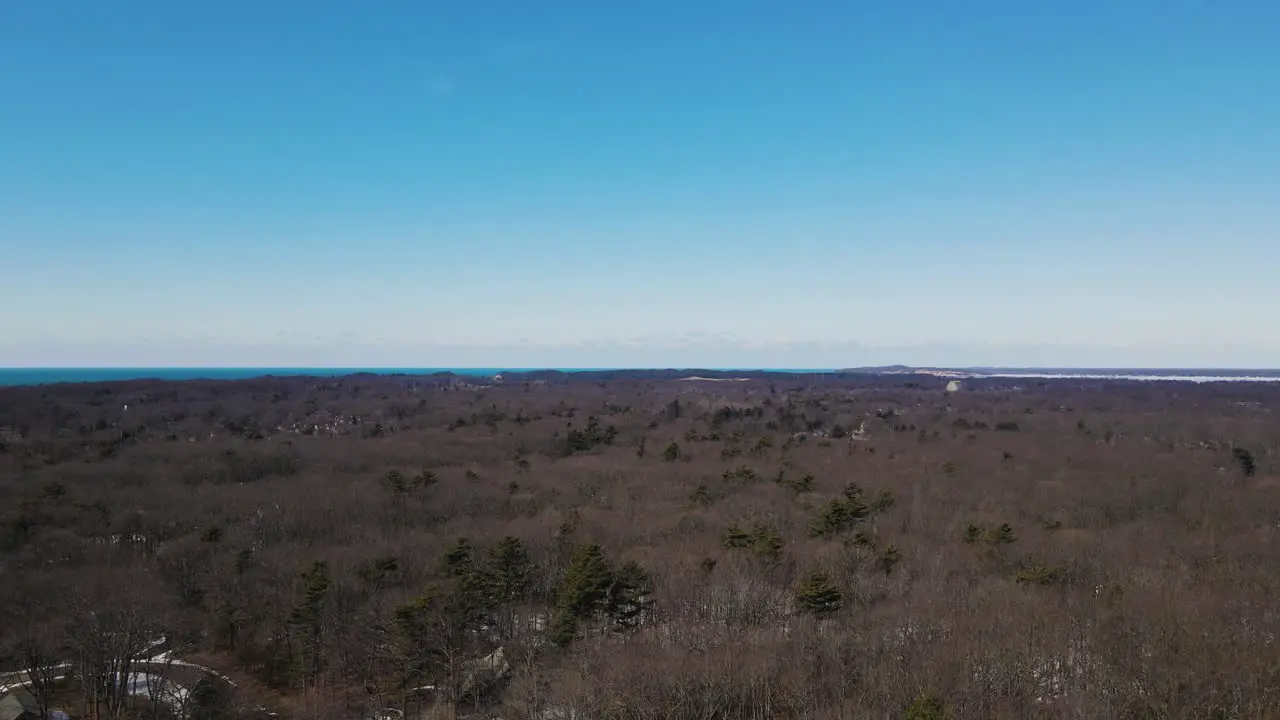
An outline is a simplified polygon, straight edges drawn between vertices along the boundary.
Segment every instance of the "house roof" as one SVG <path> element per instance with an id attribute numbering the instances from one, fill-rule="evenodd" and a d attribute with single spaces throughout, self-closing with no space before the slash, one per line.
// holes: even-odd
<path id="1" fill-rule="evenodd" d="M 0 698 L 0 720 L 16 720 L 25 714 L 31 712 L 39 714 L 39 708 L 34 696 L 26 687 L 19 687 L 14 689 L 2 698 Z"/>

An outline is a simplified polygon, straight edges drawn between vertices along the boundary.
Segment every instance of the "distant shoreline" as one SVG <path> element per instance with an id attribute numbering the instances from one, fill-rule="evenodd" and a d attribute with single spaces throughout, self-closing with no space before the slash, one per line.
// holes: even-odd
<path id="1" fill-rule="evenodd" d="M 729 379 L 761 378 L 812 375 L 846 377 L 863 375 L 928 376 L 951 380 L 994 378 L 1117 380 L 1206 382 L 1280 382 L 1280 369 L 1158 368 L 1042 368 L 878 366 L 840 369 L 764 368 L 760 369 L 644 368 L 456 368 L 369 367 L 365 368 L 247 367 L 203 368 L 199 367 L 111 368 L 0 368 L 0 387 L 32 386 L 62 383 L 120 382 L 146 380 L 177 381 L 200 380 L 226 381 L 273 377 L 337 377 L 366 374 L 379 375 L 485 377 L 510 374 L 526 380 L 567 375 L 583 375 L 600 379 Z"/>

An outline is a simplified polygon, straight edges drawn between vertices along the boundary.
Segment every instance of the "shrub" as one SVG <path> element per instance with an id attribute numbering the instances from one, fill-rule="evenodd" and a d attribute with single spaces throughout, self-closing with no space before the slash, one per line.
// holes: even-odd
<path id="1" fill-rule="evenodd" d="M 901 555 L 895 545 L 887 545 L 876 560 L 877 566 L 883 571 L 886 576 L 890 575 L 893 569 L 901 561 Z"/>
<path id="2" fill-rule="evenodd" d="M 903 716 L 904 720 L 945 720 L 952 715 L 938 695 L 928 691 L 921 691 L 905 709 Z"/>
<path id="3" fill-rule="evenodd" d="M 384 483 L 396 494 L 403 494 L 407 492 L 409 488 L 409 483 L 398 470 L 392 469 L 387 472 L 384 477 Z"/>
<path id="4" fill-rule="evenodd" d="M 751 536 L 736 525 L 731 525 L 725 531 L 722 536 L 722 545 L 726 548 L 745 548 L 751 543 Z"/>
<path id="5" fill-rule="evenodd" d="M 756 455 L 762 455 L 767 454 L 772 445 L 772 440 L 767 436 L 761 436 L 756 441 L 752 449 L 752 453 Z"/>
<path id="6" fill-rule="evenodd" d="M 744 466 L 734 469 L 725 471 L 722 476 L 723 480 L 728 483 L 746 484 L 754 481 L 757 477 L 756 473 L 751 467 Z"/>
<path id="7" fill-rule="evenodd" d="M 776 481 L 782 484 L 797 494 L 812 491 L 816 478 L 811 473 L 807 473 L 799 478 L 785 478 L 784 472 L 780 471 L 776 479 Z"/>
<path id="8" fill-rule="evenodd" d="M 785 544 L 780 534 L 776 531 L 762 524 L 757 524 L 753 530 L 751 541 L 751 550 L 759 557 L 766 560 L 775 560 L 780 554 Z"/>
<path id="9" fill-rule="evenodd" d="M 896 498 L 893 492 L 888 489 L 882 489 L 872 503 L 872 508 L 878 512 L 883 512 L 894 505 Z"/>
<path id="10" fill-rule="evenodd" d="M 1043 566 L 1035 565 L 1019 570 L 1015 575 L 1015 582 L 1019 584 L 1052 585 L 1063 579 L 1065 572 L 1061 566 Z"/>
<path id="11" fill-rule="evenodd" d="M 700 483 L 691 494 L 690 499 L 691 505 L 704 507 L 712 503 L 714 499 L 708 486 L 704 483 Z"/>
<path id="12" fill-rule="evenodd" d="M 984 535 L 984 540 L 990 545 L 1007 544 L 1015 542 L 1016 538 L 1012 526 L 1006 522 L 987 531 Z"/>

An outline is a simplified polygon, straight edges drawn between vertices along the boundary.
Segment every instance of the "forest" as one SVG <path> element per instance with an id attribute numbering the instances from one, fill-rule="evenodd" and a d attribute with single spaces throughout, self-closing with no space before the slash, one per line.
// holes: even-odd
<path id="1" fill-rule="evenodd" d="M 651 720 L 1102 718 L 1280 719 L 1280 383 L 1156 382 L 1072 379 L 972 379 L 950 392 L 945 379 L 926 375 L 689 373 L 383 375 L 64 384 L 0 388 L 0 696 L 5 720 L 61 716 L 90 720 L 370 719 Z"/>

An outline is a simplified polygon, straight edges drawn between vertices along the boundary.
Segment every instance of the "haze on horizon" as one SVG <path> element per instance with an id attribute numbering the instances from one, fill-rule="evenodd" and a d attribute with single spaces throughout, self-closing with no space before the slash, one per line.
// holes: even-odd
<path id="1" fill-rule="evenodd" d="M 1280 367 L 1280 287 L 1267 272 L 1280 266 L 1280 5 L 1086 1 L 1049 6 L 1003 1 L 971 4 L 918 0 L 874 7 L 830 1 L 797 6 L 767 0 L 617 5 L 564 0 L 540 3 L 223 3 L 203 5 L 136 0 L 109 4 L 6 3 L 0 13 L 0 366 L 841 367 L 882 364 L 1091 367 Z"/>

